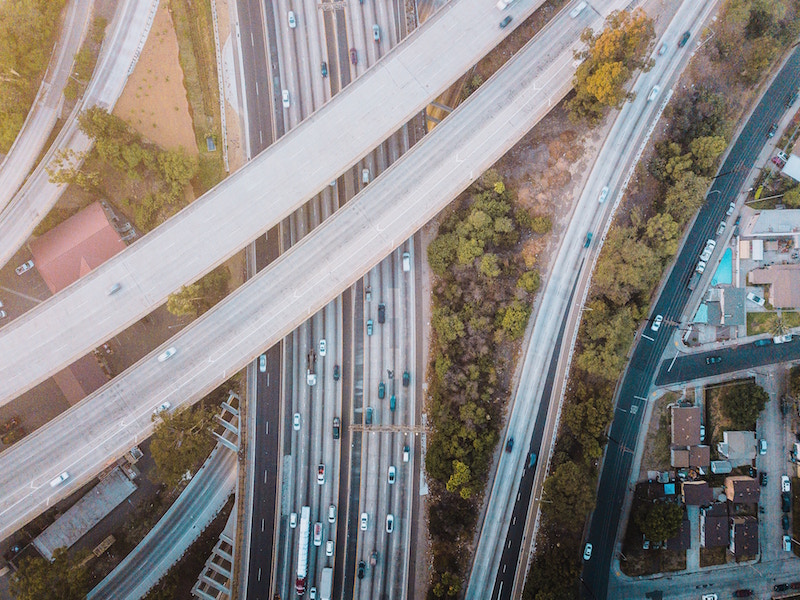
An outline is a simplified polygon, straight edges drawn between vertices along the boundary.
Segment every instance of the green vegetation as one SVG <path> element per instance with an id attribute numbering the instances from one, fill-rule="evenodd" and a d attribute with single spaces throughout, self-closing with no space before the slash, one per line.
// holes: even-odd
<path id="1" fill-rule="evenodd" d="M 779 327 L 789 329 L 800 326 L 800 312 L 780 310 L 780 316 L 775 312 L 770 311 L 766 312 L 751 312 L 747 314 L 747 335 L 756 335 L 766 333 L 771 333 L 778 335 L 777 331 Z"/>
<path id="2" fill-rule="evenodd" d="M 187 286 L 183 286 L 179 291 L 169 295 L 167 302 L 167 310 L 172 314 L 178 316 L 189 316 L 194 318 L 204 313 L 225 297 L 227 293 L 227 285 L 231 275 L 226 266 L 221 266 L 206 275 L 196 282 Z"/>
<path id="3" fill-rule="evenodd" d="M 726 387 L 722 392 L 720 400 L 723 415 L 730 420 L 732 429 L 750 431 L 755 430 L 756 422 L 759 414 L 763 410 L 769 395 L 759 386 L 752 382 L 747 382 Z"/>
<path id="4" fill-rule="evenodd" d="M 10 591 L 16 600 L 82 600 L 89 591 L 89 584 L 88 567 L 81 564 L 83 556 L 69 557 L 65 548 L 58 548 L 53 555 L 54 559 L 52 563 L 41 557 L 24 558 L 21 562 L 18 570 L 11 576 Z"/>
<path id="5" fill-rule="evenodd" d="M 180 409 L 173 412 L 162 412 L 153 418 L 158 421 L 151 440 L 150 449 L 156 468 L 155 479 L 170 487 L 178 486 L 187 472 L 191 473 L 208 455 L 215 444 L 210 432 L 214 408 L 201 404 L 190 409 Z"/>
<path id="6" fill-rule="evenodd" d="M 584 61 L 578 66 L 573 82 L 576 96 L 570 100 L 567 105 L 574 120 L 585 119 L 592 123 L 598 122 L 607 107 L 619 108 L 629 96 L 624 87 L 634 71 L 643 68 L 650 68 L 650 63 L 644 59 L 649 45 L 654 36 L 652 20 L 639 8 L 632 12 L 618 11 L 611 14 L 606 20 L 605 28 L 601 32 L 596 34 L 590 29 L 585 30 L 581 38 L 589 47 L 578 56 Z"/>
<path id="7" fill-rule="evenodd" d="M 203 193 L 215 185 L 225 177 L 222 153 L 219 149 L 213 153 L 209 153 L 206 148 L 206 137 L 211 136 L 219 148 L 221 137 L 221 119 L 219 111 L 219 96 L 211 8 L 209 0 L 172 0 L 169 5 L 178 40 L 180 65 L 182 69 L 199 155 L 199 194 Z"/>
<path id="8" fill-rule="evenodd" d="M 428 409 L 433 428 L 426 457 L 426 468 L 431 484 L 430 526 L 434 568 L 428 598 L 456 598 L 460 593 L 481 494 L 499 437 L 503 406 L 508 394 L 510 363 L 507 357 L 513 354 L 514 342 L 523 335 L 530 315 L 532 295 L 539 287 L 539 275 L 534 271 L 526 270 L 521 257 L 520 238 L 530 234 L 531 216 L 523 209 L 514 206 L 512 196 L 495 172 L 488 170 L 472 188 L 468 199 L 458 202 L 439 228 L 438 235 L 428 248 L 428 260 L 436 276 L 432 318 L 433 340 Z"/>
<path id="9" fill-rule="evenodd" d="M 64 97 L 69 101 L 76 100 L 84 90 L 90 79 L 95 67 L 107 24 L 106 18 L 97 15 L 93 20 L 90 32 L 82 47 L 75 56 L 75 62 L 72 75 L 68 81 L 64 91 Z"/>
<path id="10" fill-rule="evenodd" d="M 55 41 L 59 16 L 65 0 L 6 0 L 0 4 L 0 152 L 7 153 L 20 130 L 34 100 L 43 75 L 46 70 Z"/>
<path id="11" fill-rule="evenodd" d="M 657 502 L 648 506 L 644 504 L 639 505 L 640 510 L 634 515 L 638 525 L 647 540 L 654 542 L 663 542 L 673 537 L 678 533 L 683 516 L 683 509 L 680 504 L 673 502 Z"/>

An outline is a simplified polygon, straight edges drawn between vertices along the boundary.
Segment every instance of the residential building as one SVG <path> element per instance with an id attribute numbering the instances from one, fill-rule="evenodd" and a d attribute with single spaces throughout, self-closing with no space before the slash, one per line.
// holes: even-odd
<path id="1" fill-rule="evenodd" d="M 725 495 L 730 502 L 738 504 L 757 504 L 760 497 L 760 487 L 758 483 L 754 478 L 747 476 L 730 476 L 725 478 Z"/>
<path id="2" fill-rule="evenodd" d="M 729 551 L 733 553 L 737 560 L 754 557 L 758 554 L 759 543 L 758 536 L 758 521 L 756 517 L 752 516 L 739 516 L 730 518 L 730 538 Z"/>
<path id="3" fill-rule="evenodd" d="M 751 465 L 756 456 L 756 443 L 755 432 L 751 431 L 723 431 L 723 441 L 718 443 L 717 449 L 720 455 L 726 458 L 732 467 Z"/>
<path id="4" fill-rule="evenodd" d="M 724 503 L 716 503 L 706 507 L 700 508 L 700 542 L 701 546 L 706 548 L 725 547 L 729 546 L 729 529 L 727 505 Z"/>

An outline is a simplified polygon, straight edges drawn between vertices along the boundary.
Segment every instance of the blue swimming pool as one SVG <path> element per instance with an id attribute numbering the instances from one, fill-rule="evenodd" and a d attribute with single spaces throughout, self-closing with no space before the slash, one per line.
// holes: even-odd
<path id="1" fill-rule="evenodd" d="M 715 285 L 724 284 L 728 285 L 732 283 L 732 248 L 727 248 L 723 254 L 721 261 L 711 281 L 711 286 Z"/>

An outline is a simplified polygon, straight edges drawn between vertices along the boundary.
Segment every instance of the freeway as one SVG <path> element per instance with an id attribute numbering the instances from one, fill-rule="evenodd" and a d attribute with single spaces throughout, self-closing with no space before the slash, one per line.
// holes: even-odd
<path id="1" fill-rule="evenodd" d="M 795 49 L 754 110 L 739 134 L 717 176 L 675 262 L 652 313 L 664 315 L 665 323 L 656 336 L 637 339 L 626 373 L 618 389 L 618 398 L 599 481 L 597 502 L 586 541 L 594 544 L 592 560 L 585 562 L 582 579 L 584 596 L 602 600 L 606 598 L 611 561 L 616 551 L 615 543 L 622 505 L 627 488 L 633 458 L 631 449 L 636 443 L 644 407 L 656 369 L 675 329 L 669 322 L 679 322 L 690 296 L 687 282 L 706 239 L 712 237 L 730 202 L 735 201 L 753 163 L 767 139 L 767 131 L 784 111 L 784 100 L 791 89 L 796 88 L 800 72 L 800 49 Z"/>
<path id="2" fill-rule="evenodd" d="M 0 166 L 0 210 L 6 207 L 34 166 L 58 118 L 64 103 L 63 91 L 71 74 L 75 56 L 78 52 L 85 36 L 93 2 L 89 0 L 73 0 L 68 3 L 64 20 L 56 46 L 47 71 L 27 117 L 11 148 Z"/>
<path id="3" fill-rule="evenodd" d="M 151 311 L 172 292 L 216 267 L 298 208 L 395 131 L 496 45 L 514 27 L 498 28 L 495 6 L 482 0 L 461 0 L 447 5 L 332 100 L 248 164 L 152 232 L 86 276 L 0 330 L 0 406 L 55 373 Z M 0 246 L 6 246 L 9 240 L 24 242 L 19 233 L 35 224 L 47 208 L 0 214 Z M 543 1 L 516 3 L 511 13 L 521 20 Z M 122 288 L 113 296 L 106 293 L 117 282 Z"/>
<path id="4" fill-rule="evenodd" d="M 177 407 L 197 400 L 242 368 L 265 348 L 275 343 L 343 291 L 431 219 L 482 172 L 514 145 L 570 89 L 579 32 L 599 17 L 589 11 L 572 23 L 546 28 L 449 117 L 349 203 L 269 267 L 161 347 L 77 405 L 0 455 L 0 538 L 5 536 L 32 518 L 46 506 L 98 472 L 110 457 L 121 455 L 151 430 L 150 412 L 166 399 Z M 70 482 L 56 490 L 46 484 L 52 477 L 65 469 L 71 472 Z M 177 352 L 165 362 L 157 361 L 155 356 L 171 345 Z"/>

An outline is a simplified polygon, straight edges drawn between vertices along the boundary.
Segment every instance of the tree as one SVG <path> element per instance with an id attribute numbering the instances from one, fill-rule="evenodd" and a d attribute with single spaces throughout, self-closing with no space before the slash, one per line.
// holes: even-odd
<path id="1" fill-rule="evenodd" d="M 773 19 L 767 3 L 762 0 L 755 0 L 752 4 L 750 10 L 749 19 L 745 27 L 745 37 L 749 39 L 755 39 L 764 36 L 771 28 Z"/>
<path id="2" fill-rule="evenodd" d="M 37 557 L 27 557 L 22 560 L 18 570 L 11 576 L 10 591 L 17 600 L 82 600 L 89 591 L 89 580 L 88 567 L 81 564 L 83 556 L 79 556 L 72 558 L 68 556 L 66 548 L 57 548 L 53 554 L 53 562 Z"/>
<path id="3" fill-rule="evenodd" d="M 792 208 L 800 208 L 800 186 L 797 186 L 785 192 L 783 198 L 783 204 Z"/>
<path id="4" fill-rule="evenodd" d="M 791 396 L 797 400 L 800 400 L 800 366 L 793 366 L 790 371 L 790 392 Z"/>
<path id="5" fill-rule="evenodd" d="M 544 234 L 549 233 L 552 229 L 552 224 L 551 220 L 548 216 L 540 215 L 532 217 L 530 226 L 533 232 L 539 234 Z"/>
<path id="6" fill-rule="evenodd" d="M 519 339 L 524 334 L 530 314 L 531 308 L 529 304 L 515 300 L 511 305 L 502 312 L 502 317 L 501 326 L 511 340 Z"/>
<path id="7" fill-rule="evenodd" d="M 533 269 L 524 272 L 519 278 L 517 284 L 517 288 L 522 289 L 531 294 L 535 294 L 538 290 L 540 286 L 540 276 L 537 270 Z"/>
<path id="8" fill-rule="evenodd" d="M 777 55 L 779 49 L 778 42 L 770 37 L 766 36 L 755 41 L 745 59 L 745 64 L 743 69 L 739 74 L 742 82 L 747 85 L 751 85 L 757 82 L 768 70 L 770 65 Z"/>
<path id="9" fill-rule="evenodd" d="M 459 493 L 462 498 L 467 499 L 471 498 L 472 492 L 469 487 L 471 480 L 471 472 L 469 466 L 458 460 L 453 460 L 453 473 L 450 477 L 446 485 L 447 491 Z"/>
<path id="10" fill-rule="evenodd" d="M 632 342 L 637 320 L 632 306 L 614 307 L 614 312 L 601 301 L 595 301 L 590 304 L 591 311 L 587 311 L 585 329 L 585 334 L 588 339 L 577 359 L 577 365 L 591 375 L 611 381 L 617 379 L 625 364 L 627 352 Z"/>
<path id="11" fill-rule="evenodd" d="M 196 283 L 181 287 L 180 291 L 169 295 L 167 303 L 167 310 L 172 314 L 178 316 L 188 316 L 195 318 L 208 310 L 223 298 L 227 292 L 227 284 L 231 274 L 226 267 L 222 266 L 207 274 Z"/>
<path id="12" fill-rule="evenodd" d="M 493 253 L 486 253 L 481 257 L 480 264 L 480 274 L 490 279 L 493 279 L 497 277 L 501 274 L 501 270 L 497 255 Z"/>
<path id="13" fill-rule="evenodd" d="M 769 395 L 760 387 L 752 382 L 727 387 L 721 397 L 721 406 L 723 414 L 731 421 L 733 429 L 742 430 L 754 430 L 758 416 L 764 408 Z"/>
<path id="14" fill-rule="evenodd" d="M 689 171 L 683 173 L 667 191 L 665 195 L 664 207 L 677 223 L 682 226 L 695 214 L 702 204 L 709 186 L 709 179 L 695 174 Z"/>
<path id="15" fill-rule="evenodd" d="M 691 153 L 694 157 L 695 171 L 701 175 L 709 175 L 716 163 L 717 159 L 724 151 L 727 146 L 725 138 L 721 136 L 706 136 L 694 139 L 690 143 Z"/>
<path id="16" fill-rule="evenodd" d="M 662 258 L 670 257 L 676 254 L 681 232 L 680 226 L 674 220 L 669 213 L 658 213 L 647 221 L 646 230 L 646 237 L 650 242 L 651 248 Z"/>
<path id="17" fill-rule="evenodd" d="M 214 442 L 209 430 L 212 423 L 213 409 L 201 405 L 191 409 L 180 409 L 172 413 L 162 412 L 152 418 L 158 420 L 151 442 L 150 448 L 156 467 L 156 476 L 158 480 L 170 487 L 177 486 L 186 474 L 197 468 L 212 450 Z"/>
<path id="18" fill-rule="evenodd" d="M 197 156 L 188 154 L 182 147 L 176 150 L 169 150 L 160 152 L 157 157 L 157 162 L 161 173 L 170 188 L 171 195 L 176 198 L 180 195 L 184 188 L 197 173 L 199 169 L 199 164 Z"/>
<path id="19" fill-rule="evenodd" d="M 440 233 L 429 245 L 427 251 L 429 264 L 436 275 L 440 277 L 444 276 L 449 268 L 455 261 L 457 253 L 458 239 L 455 233 L 450 232 L 448 233 Z"/>
<path id="20" fill-rule="evenodd" d="M 648 540 L 655 542 L 659 542 L 667 540 L 673 537 L 678 533 L 683 517 L 683 510 L 680 505 L 672 502 L 659 502 L 653 504 L 646 512 L 643 518 L 639 515 L 639 526 L 642 532 Z"/>
<path id="21" fill-rule="evenodd" d="M 599 458 L 602 454 L 602 444 L 606 429 L 611 420 L 611 396 L 596 396 L 592 395 L 582 401 L 574 400 L 565 405 L 563 415 L 564 423 L 569 429 L 582 447 L 584 457 L 589 461 Z"/>
<path id="22" fill-rule="evenodd" d="M 549 526 L 559 528 L 569 532 L 578 532 L 583 529 L 586 516 L 593 509 L 595 501 L 595 479 L 588 468 L 569 461 L 556 467 L 551 474 L 545 481 L 544 488 L 545 496 L 550 502 L 543 504 L 542 512 Z"/>
<path id="23" fill-rule="evenodd" d="M 598 262 L 595 275 L 595 283 L 599 292 L 618 306 L 624 306 L 637 294 L 649 291 L 660 276 L 661 266 L 660 259 L 653 249 L 646 245 L 638 242 L 635 229 L 627 227 L 618 227 L 611 230 L 607 238 L 602 256 Z"/>

